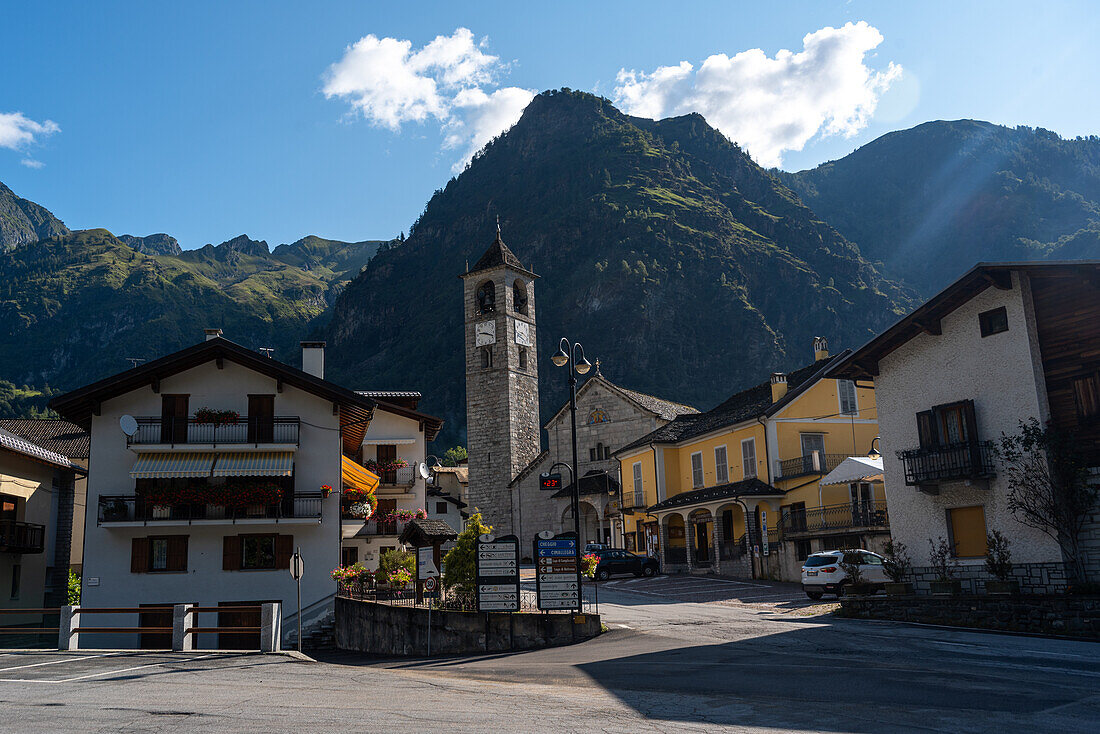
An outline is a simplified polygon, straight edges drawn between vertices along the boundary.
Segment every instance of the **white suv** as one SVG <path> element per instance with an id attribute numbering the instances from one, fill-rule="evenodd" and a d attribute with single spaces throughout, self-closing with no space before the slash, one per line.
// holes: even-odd
<path id="1" fill-rule="evenodd" d="M 845 587 L 849 582 L 848 575 L 840 565 L 841 560 L 852 564 L 858 560 L 864 583 L 874 584 L 879 589 L 887 580 L 882 557 L 870 551 L 859 549 L 853 550 L 819 552 L 809 555 L 801 568 L 801 578 L 803 589 L 808 597 L 813 600 L 818 600 L 826 593 L 836 594 L 838 598 L 844 594 Z"/>

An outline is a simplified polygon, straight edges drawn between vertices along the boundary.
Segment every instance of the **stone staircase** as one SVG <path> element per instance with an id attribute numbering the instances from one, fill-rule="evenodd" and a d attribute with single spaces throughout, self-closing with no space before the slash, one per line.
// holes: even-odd
<path id="1" fill-rule="evenodd" d="M 334 650 L 336 646 L 335 641 L 335 620 L 333 614 L 327 614 L 319 620 L 303 630 L 303 638 L 302 651 L 307 653 L 312 651 L 327 650 Z M 297 631 L 296 627 L 287 631 L 284 636 L 283 647 L 287 650 L 297 650 Z"/>

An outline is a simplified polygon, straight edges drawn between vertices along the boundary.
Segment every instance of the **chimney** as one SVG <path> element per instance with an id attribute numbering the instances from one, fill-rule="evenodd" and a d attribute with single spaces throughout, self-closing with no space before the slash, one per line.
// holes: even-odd
<path id="1" fill-rule="evenodd" d="M 302 370 L 305 372 L 321 379 L 324 379 L 324 357 L 325 341 L 301 341 L 302 355 Z"/>
<path id="2" fill-rule="evenodd" d="M 828 344 L 826 337 L 815 336 L 813 339 L 813 346 L 815 362 L 821 361 L 829 357 Z"/>
<path id="3" fill-rule="evenodd" d="M 772 374 L 770 381 L 772 398 L 773 403 L 777 402 L 785 396 L 788 390 L 787 377 L 786 373 L 781 373 L 777 372 Z"/>
<path id="4" fill-rule="evenodd" d="M 223 332 L 221 328 L 208 328 L 204 330 L 205 336 L 205 340 L 208 341 L 222 336 Z"/>

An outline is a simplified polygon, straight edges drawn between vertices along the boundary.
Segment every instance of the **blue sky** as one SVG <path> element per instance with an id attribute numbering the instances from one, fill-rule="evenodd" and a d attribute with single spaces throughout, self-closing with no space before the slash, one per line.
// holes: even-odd
<path id="1" fill-rule="evenodd" d="M 187 249 L 245 233 L 274 245 L 310 234 L 348 240 L 392 237 L 407 227 L 481 137 L 519 110 L 530 93 L 564 86 L 601 93 L 642 114 L 678 114 L 694 108 L 748 147 L 756 158 L 795 171 L 842 155 L 886 132 L 933 119 L 973 118 L 1046 127 L 1067 136 L 1099 133 L 1100 6 L 1087 2 L 921 2 L 687 3 L 452 3 L 389 3 L 10 3 L 0 25 L 0 182 L 49 208 L 72 228 L 106 227 L 117 234 L 170 233 Z M 410 47 L 400 69 L 410 74 L 408 87 L 388 88 L 379 103 L 376 58 L 346 56 L 348 49 L 370 35 L 359 50 Z M 453 59 L 461 27 L 471 31 L 473 43 Z M 436 91 L 411 102 L 400 97 L 427 84 Z M 419 53 L 439 35 L 452 42 L 429 53 Z M 767 95 L 754 110 L 745 89 Z M 818 52 L 803 46 L 806 34 L 816 34 Z M 781 48 L 807 58 L 775 60 Z"/>

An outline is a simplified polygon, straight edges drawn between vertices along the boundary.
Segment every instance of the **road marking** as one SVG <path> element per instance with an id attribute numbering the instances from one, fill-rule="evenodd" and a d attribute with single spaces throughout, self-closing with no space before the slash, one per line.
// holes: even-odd
<path id="1" fill-rule="evenodd" d="M 143 665 L 122 669 L 84 675 L 61 680 L 53 682 L 64 683 L 82 680 L 91 678 L 127 672 L 152 667 L 156 667 L 166 665 L 175 662 L 188 662 L 213 657 L 219 653 L 212 653 L 210 654 L 188 658 L 183 661 L 171 660 L 163 661 L 156 663 Z"/>
<path id="2" fill-rule="evenodd" d="M 58 664 L 80 660 L 84 660 L 105 657 L 116 656 L 122 654 L 121 652 L 116 652 L 107 654 L 75 656 L 46 662 L 0 668 L 0 672 Z"/>
<path id="3" fill-rule="evenodd" d="M 626 629 L 633 630 L 634 628 L 628 625 L 622 624 L 616 624 L 612 626 L 614 626 L 621 629 Z"/>

